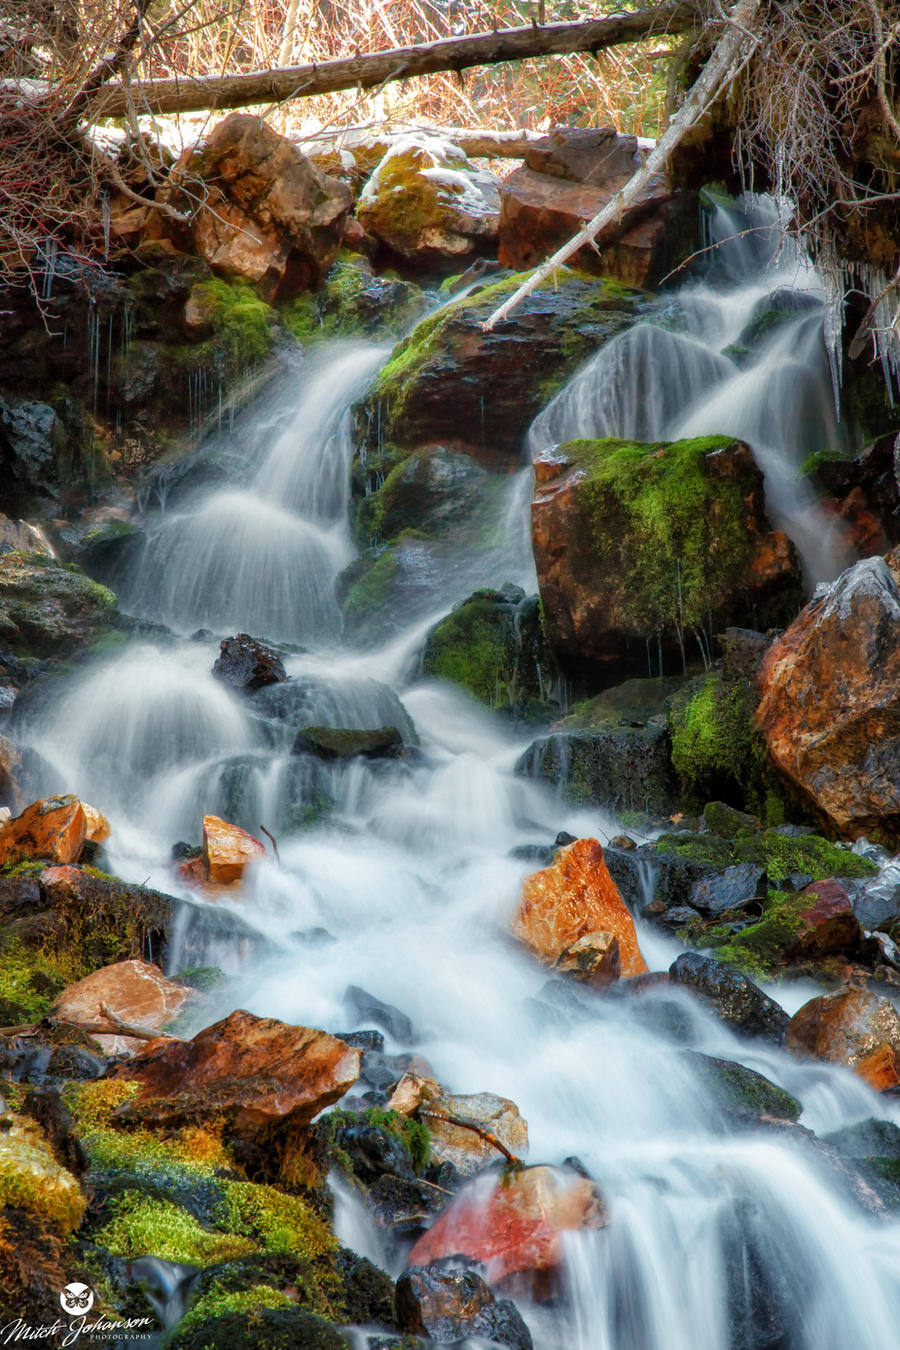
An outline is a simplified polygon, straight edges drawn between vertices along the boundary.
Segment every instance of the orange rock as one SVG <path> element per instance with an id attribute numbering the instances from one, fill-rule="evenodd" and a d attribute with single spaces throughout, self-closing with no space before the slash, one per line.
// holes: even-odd
<path id="1" fill-rule="evenodd" d="M 73 863 L 80 856 L 87 834 L 87 824 L 83 808 L 78 798 L 72 795 L 64 795 L 39 800 L 33 803 L 19 816 L 9 821 L 0 831 L 0 865 L 12 865 L 20 862 L 46 859 L 58 863 Z"/>
<path id="2" fill-rule="evenodd" d="M 266 854 L 265 846 L 247 832 L 215 816 L 207 815 L 203 821 L 203 857 L 209 880 L 215 884 L 228 884 L 241 881 L 246 868 L 251 862 Z"/>
<path id="3" fill-rule="evenodd" d="M 564 950 L 556 962 L 556 969 L 562 973 L 571 974 L 574 978 L 599 988 L 607 987 L 618 980 L 620 973 L 620 957 L 617 936 L 610 932 L 600 931 L 586 934 Z"/>
<path id="4" fill-rule="evenodd" d="M 891 1072 L 896 1083 L 896 1059 L 900 1054 L 900 1016 L 888 998 L 863 989 L 847 988 L 828 995 L 816 997 L 801 1007 L 788 1025 L 785 1042 L 786 1049 L 850 1067 L 874 1086 L 883 1079 L 886 1086 L 891 1086 Z M 893 1071 L 888 1061 L 888 1054 L 893 1055 L 895 1062 Z"/>
<path id="5" fill-rule="evenodd" d="M 607 1217 L 599 1192 L 591 1181 L 575 1172 L 537 1165 L 502 1177 L 490 1174 L 478 1179 L 459 1192 L 409 1254 L 408 1265 L 422 1266 L 446 1256 L 461 1255 L 484 1264 L 484 1276 L 491 1285 L 503 1282 L 539 1298 L 552 1294 L 557 1273 L 563 1261 L 563 1232 L 606 1227 Z"/>
<path id="6" fill-rule="evenodd" d="M 258 1017 L 239 1009 L 188 1041 L 158 1040 L 150 1043 L 142 1052 L 114 1071 L 113 1076 L 139 1081 L 143 1088 L 124 1116 L 152 1120 L 155 1128 L 225 1116 L 233 1133 L 248 1137 L 281 1120 L 303 1125 L 342 1096 L 359 1076 L 361 1051 L 325 1032 Z"/>
<path id="7" fill-rule="evenodd" d="M 900 1054 L 890 1044 L 883 1044 L 863 1057 L 853 1066 L 856 1073 L 861 1077 L 876 1091 L 883 1091 L 900 1086 Z"/>
<path id="8" fill-rule="evenodd" d="M 512 932 L 548 964 L 555 964 L 567 950 L 587 935 L 601 932 L 614 934 L 617 941 L 622 975 L 628 977 L 645 973 L 648 969 L 640 951 L 632 919 L 605 865 L 602 847 L 596 839 L 579 839 L 559 850 L 552 865 L 525 878 L 522 900 L 512 922 Z"/>
<path id="9" fill-rule="evenodd" d="M 110 826 L 107 820 L 97 809 L 82 801 L 81 803 L 86 822 L 86 837 L 88 841 L 100 843 L 108 839 L 110 835 Z"/>
<path id="10" fill-rule="evenodd" d="M 197 991 L 176 984 L 165 978 L 157 966 L 138 960 L 126 960 L 102 968 L 63 990 L 54 1003 L 55 1016 L 67 1021 L 108 1026 L 110 1034 L 96 1034 L 95 1038 L 109 1055 L 133 1054 L 145 1048 L 146 1040 L 124 1036 L 116 1032 L 114 1025 L 102 1010 L 105 1006 L 121 1021 L 148 1031 L 160 1031 L 180 1010 L 199 996 Z M 59 873 L 66 869 L 51 869 Z"/>

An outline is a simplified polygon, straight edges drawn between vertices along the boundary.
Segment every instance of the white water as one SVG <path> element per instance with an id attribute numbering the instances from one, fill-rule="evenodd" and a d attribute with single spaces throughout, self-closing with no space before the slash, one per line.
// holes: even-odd
<path id="1" fill-rule="evenodd" d="M 706 277 L 681 289 L 674 305 L 653 307 L 648 317 L 591 356 L 533 423 L 527 441 L 533 458 L 552 445 L 580 437 L 616 437 L 641 440 L 669 440 L 711 434 L 732 435 L 748 442 L 765 477 L 768 513 L 797 546 L 810 585 L 834 578 L 850 559 L 838 525 L 818 508 L 800 467 L 811 452 L 840 450 L 847 445 L 846 427 L 838 420 L 823 336 L 824 291 L 808 259 L 780 235 L 777 211 L 770 199 L 750 199 L 743 213 L 717 208 L 710 223 L 711 236 L 720 245 Z M 774 305 L 786 290 L 801 298 L 798 313 L 759 341 L 738 365 L 730 352 L 749 323 Z"/>
<path id="2" fill-rule="evenodd" d="M 406 631 L 366 654 L 340 647 L 333 597 L 334 576 L 350 552 L 346 529 L 349 405 L 384 357 L 379 348 L 360 345 L 334 353 L 311 372 L 271 453 L 250 455 L 246 482 L 200 494 L 189 510 L 162 517 L 150 557 L 128 593 L 137 612 L 167 619 L 184 633 L 206 624 L 315 643 L 315 649 L 286 659 L 294 683 L 245 701 L 211 678 L 215 641 L 139 644 L 86 672 L 57 704 L 32 720 L 30 739 L 48 763 L 48 787 L 78 789 L 112 821 L 111 863 L 120 874 L 173 889 L 167 851 L 175 838 L 197 839 L 202 812 L 220 808 L 223 777 L 235 756 L 251 767 L 253 827 L 278 821 L 297 761 L 288 754 L 294 728 L 314 722 L 374 727 L 409 716 L 423 750 L 420 762 L 307 766 L 302 794 L 327 788 L 338 805 L 332 821 L 304 831 L 279 830 L 280 860 L 258 864 L 235 908 L 271 942 L 278 954 L 241 967 L 234 1000 L 256 1013 L 340 1031 L 358 1025 L 343 997 L 354 983 L 407 1012 L 416 1029 L 415 1048 L 453 1092 L 489 1090 L 515 1099 L 529 1123 L 532 1160 L 555 1162 L 576 1154 L 599 1181 L 610 1207 L 609 1229 L 569 1239 L 567 1294 L 554 1309 L 524 1307 L 539 1350 L 763 1350 L 762 1312 L 751 1303 L 754 1282 L 770 1286 L 787 1325 L 780 1346 L 798 1350 L 885 1350 L 900 1324 L 900 1224 L 875 1221 L 858 1212 L 801 1144 L 772 1132 L 735 1133 L 680 1049 L 686 1046 L 748 1064 L 799 1096 L 804 1124 L 823 1132 L 870 1115 L 900 1117 L 850 1072 L 796 1060 L 761 1043 L 740 1042 L 682 991 L 651 991 L 641 998 L 560 996 L 542 968 L 508 938 L 507 925 L 529 866 L 508 856 L 515 845 L 551 841 L 560 829 L 607 838 L 615 822 L 567 807 L 512 770 L 524 742 L 455 688 L 413 678 L 416 652 L 435 616 L 413 610 Z M 644 327 L 633 341 L 651 355 L 642 421 L 617 431 L 651 435 L 657 400 L 675 426 L 678 389 L 689 389 L 693 410 L 704 397 L 699 378 L 736 390 L 744 379 L 693 339 Z M 498 541 L 481 557 L 445 558 L 438 567 L 443 613 L 473 585 L 530 580 L 532 564 L 523 552 L 525 475 L 497 497 Z M 742 326 L 751 300 L 723 293 L 686 295 L 683 310 L 715 311 L 723 339 Z M 388 1264 L 399 1255 L 366 1231 L 358 1208 L 340 1192 L 337 1219 L 342 1236 Z M 666 968 L 678 950 L 672 939 L 640 927 L 641 944 L 652 969 Z M 624 414 L 636 401 L 607 388 L 609 406 Z M 549 426 L 566 406 L 565 393 L 545 415 Z M 323 929 L 335 940 L 310 946 L 309 933 Z M 667 352 L 676 360 L 677 380 L 666 377 Z M 222 961 L 221 938 L 207 958 Z"/>

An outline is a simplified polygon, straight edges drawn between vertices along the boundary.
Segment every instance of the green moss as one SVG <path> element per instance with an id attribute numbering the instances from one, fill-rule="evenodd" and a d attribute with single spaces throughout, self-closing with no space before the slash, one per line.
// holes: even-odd
<path id="1" fill-rule="evenodd" d="M 471 599 L 448 616 L 429 634 L 424 661 L 424 673 L 451 681 L 470 691 L 479 700 L 492 707 L 514 702 L 517 692 L 515 686 L 516 649 L 515 616 L 510 606 L 500 606 L 488 599 Z"/>
<path id="2" fill-rule="evenodd" d="M 845 451 L 830 449 L 820 449 L 810 453 L 803 462 L 799 471 L 799 477 L 813 476 L 825 464 L 837 462 L 848 462 L 850 458 Z"/>
<path id="3" fill-rule="evenodd" d="M 345 617 L 350 623 L 365 625 L 374 616 L 377 623 L 377 613 L 388 603 L 399 572 L 399 562 L 392 548 L 388 547 L 377 554 L 371 564 L 348 590 L 343 607 Z"/>
<path id="4" fill-rule="evenodd" d="M 58 1163 L 50 1147 L 38 1126 L 28 1119 L 7 1116 L 0 1131 L 0 1210 L 7 1207 L 31 1211 L 63 1236 L 71 1234 L 80 1224 L 87 1203 L 76 1178 Z"/>
<path id="5" fill-rule="evenodd" d="M 655 841 L 658 852 L 671 853 L 720 870 L 737 863 L 748 862 L 765 867 L 770 881 L 776 882 L 796 873 L 806 874 L 817 880 L 832 878 L 860 878 L 874 875 L 877 871 L 875 864 L 820 836 L 814 835 L 786 835 L 772 828 L 761 832 L 748 831 L 728 841 L 711 832 L 695 833 L 663 834 Z"/>
<path id="6" fill-rule="evenodd" d="M 240 366 L 259 361 L 268 354 L 273 342 L 272 312 L 267 304 L 262 300 L 249 282 L 239 279 L 228 281 L 217 278 L 195 284 L 190 295 L 207 311 L 217 338 L 234 364 Z"/>
<path id="7" fill-rule="evenodd" d="M 213 1289 L 199 1299 L 178 1326 L 178 1336 L 184 1334 L 208 1321 L 231 1314 L 252 1320 L 253 1314 L 262 1309 L 290 1308 L 296 1306 L 292 1299 L 283 1291 L 264 1285 L 258 1285 L 248 1290 L 224 1292 Z"/>
<path id="8" fill-rule="evenodd" d="M 748 1109 L 760 1115 L 770 1115 L 786 1120 L 797 1121 L 802 1111 L 800 1102 L 789 1093 L 759 1073 L 737 1062 L 712 1058 L 687 1051 L 686 1055 L 700 1073 L 712 1096 L 725 1106 Z"/>
<path id="9" fill-rule="evenodd" d="M 298 1197 L 283 1193 L 271 1187 L 242 1182 L 231 1182 L 226 1185 L 222 1211 L 215 1217 L 219 1226 L 239 1235 L 252 1239 L 254 1244 L 266 1252 L 292 1254 L 311 1259 L 338 1250 L 337 1240 L 326 1224 L 307 1203 Z"/>
<path id="10" fill-rule="evenodd" d="M 208 1231 L 194 1218 L 183 1209 L 167 1201 L 150 1197 L 134 1190 L 112 1196 L 108 1204 L 108 1217 L 103 1226 L 93 1235 L 96 1242 L 114 1255 L 130 1259 L 148 1255 L 165 1260 L 201 1266 L 235 1259 L 258 1250 L 256 1244 L 248 1238 L 230 1233 Z"/>
<path id="11" fill-rule="evenodd" d="M 431 1137 L 426 1125 L 416 1120 L 393 1110 L 385 1111 L 378 1108 L 370 1108 L 361 1115 L 345 1110 L 333 1110 L 326 1116 L 328 1127 L 328 1140 L 333 1153 L 340 1162 L 347 1158 L 337 1145 L 338 1134 L 346 1126 L 363 1124 L 386 1131 L 399 1141 L 408 1154 L 417 1174 L 421 1175 L 430 1160 L 431 1148 Z M 344 1170 L 351 1170 L 348 1159 Z"/>
<path id="12" fill-rule="evenodd" d="M 767 899 L 764 918 L 758 923 L 743 930 L 730 941 L 718 947 L 717 954 L 718 959 L 733 965 L 754 976 L 763 977 L 775 974 L 783 963 L 786 955 L 795 944 L 802 925 L 799 914 L 810 906 L 809 897 L 801 894 L 787 894 L 771 891 Z"/>
<path id="13" fill-rule="evenodd" d="M 54 1000 L 63 989 L 88 972 L 81 969 L 70 952 L 54 956 L 39 950 L 29 952 L 19 940 L 5 945 L 0 938 L 0 1016 L 5 1024 L 30 1023 L 37 1022 L 48 1013 Z"/>

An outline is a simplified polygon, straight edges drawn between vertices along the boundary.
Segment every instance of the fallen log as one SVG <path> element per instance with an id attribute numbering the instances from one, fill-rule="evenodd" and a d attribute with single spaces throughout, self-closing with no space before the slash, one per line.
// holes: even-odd
<path id="1" fill-rule="evenodd" d="M 107 83 L 97 93 L 91 109 L 91 120 L 119 117 L 129 111 L 158 114 L 225 109 L 279 103 L 287 100 L 350 89 L 369 89 L 395 81 L 443 71 L 460 71 L 473 66 L 497 64 L 539 56 L 589 53 L 663 34 L 682 34 L 700 22 L 698 3 L 674 2 L 596 20 L 526 26 L 436 41 L 330 61 L 243 74 Z"/>

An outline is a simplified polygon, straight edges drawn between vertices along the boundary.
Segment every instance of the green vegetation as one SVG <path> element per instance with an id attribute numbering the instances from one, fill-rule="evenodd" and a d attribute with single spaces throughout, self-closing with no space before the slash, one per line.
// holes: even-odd
<path id="1" fill-rule="evenodd" d="M 30 1120 L 7 1116 L 0 1131 L 0 1210 L 6 1207 L 30 1210 L 64 1237 L 79 1227 L 87 1202 L 76 1178 L 59 1164 L 38 1126 Z"/>
<path id="2" fill-rule="evenodd" d="M 130 1259 L 150 1255 L 165 1260 L 202 1266 L 232 1260 L 257 1250 L 256 1244 L 249 1238 L 203 1228 L 197 1219 L 173 1203 L 130 1190 L 112 1196 L 106 1208 L 106 1223 L 92 1235 L 95 1242 L 114 1255 Z"/>
<path id="3" fill-rule="evenodd" d="M 515 703 L 518 696 L 518 645 L 514 608 L 490 598 L 474 596 L 458 607 L 429 634 L 424 655 L 424 673 L 449 680 L 468 690 L 482 702 L 491 707 Z"/>
<path id="4" fill-rule="evenodd" d="M 814 835 L 786 835 L 773 828 L 763 831 L 742 833 L 730 841 L 710 832 L 662 834 L 656 841 L 656 849 L 662 853 L 669 853 L 703 863 L 720 870 L 735 863 L 748 862 L 765 867 L 770 881 L 776 882 L 796 873 L 806 874 L 817 880 L 832 878 L 859 878 L 874 875 L 877 871 L 875 864 L 820 836 Z"/>
<path id="5" fill-rule="evenodd" d="M 798 915 L 810 907 L 810 897 L 802 894 L 786 894 L 770 890 L 765 906 L 765 913 L 762 921 L 745 929 L 721 944 L 715 939 L 711 945 L 717 946 L 717 959 L 735 966 L 756 978 L 765 978 L 776 974 L 795 945 L 803 925 Z"/>
<path id="6" fill-rule="evenodd" d="M 370 1108 L 360 1115 L 343 1109 L 332 1110 L 327 1116 L 328 1140 L 333 1158 L 348 1173 L 352 1171 L 350 1160 L 340 1147 L 338 1138 L 341 1130 L 347 1126 L 362 1124 L 386 1131 L 399 1141 L 409 1156 L 417 1175 L 421 1175 L 430 1160 L 431 1141 L 429 1131 L 423 1123 L 395 1111 L 385 1111 L 378 1108 Z"/>
<path id="7" fill-rule="evenodd" d="M 214 332 L 214 338 L 236 368 L 257 362 L 267 355 L 273 343 L 273 311 L 260 297 L 251 283 L 242 279 L 226 280 L 219 278 L 196 283 L 191 292 L 191 298 L 207 315 Z"/>

